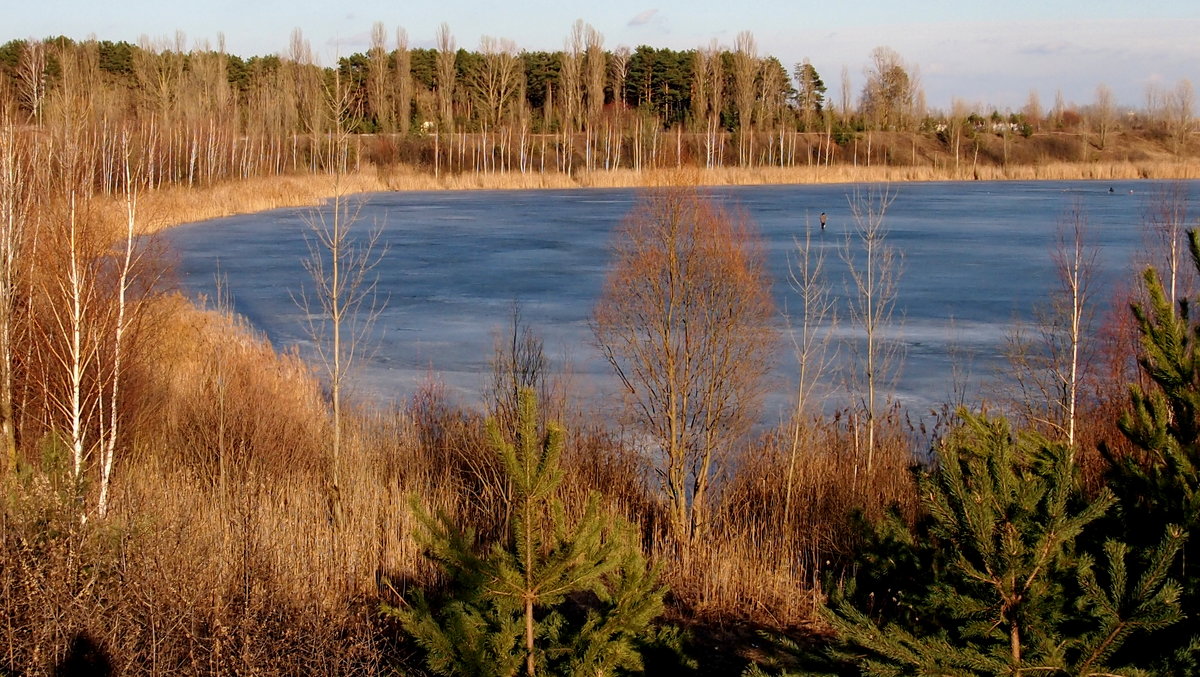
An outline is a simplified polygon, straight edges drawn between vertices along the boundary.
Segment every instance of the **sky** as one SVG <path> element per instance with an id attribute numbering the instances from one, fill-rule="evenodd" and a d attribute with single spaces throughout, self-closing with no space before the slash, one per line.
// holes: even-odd
<path id="1" fill-rule="evenodd" d="M 600 2 L 540 0 L 506 3 L 483 0 L 318 2 L 313 0 L 110 0 L 0 0 L 0 41 L 55 36 L 136 42 L 142 37 L 173 42 L 181 30 L 189 48 L 224 38 L 227 51 L 244 56 L 278 54 L 287 50 L 293 30 L 299 28 L 323 64 L 366 49 L 372 24 L 382 22 L 390 36 L 403 27 L 412 47 L 432 47 L 438 25 L 446 21 L 460 48 L 476 49 L 482 36 L 513 39 L 522 50 L 560 50 L 573 22 L 581 18 L 603 34 L 606 48 L 645 45 L 685 50 L 716 42 L 731 48 L 739 31 L 751 31 L 761 54 L 775 56 L 789 69 L 807 57 L 828 85 L 830 100 L 839 100 L 845 68 L 854 97 L 861 90 L 871 50 L 882 45 L 894 49 L 918 75 L 930 108 L 946 109 L 958 98 L 980 109 L 1019 110 L 1034 90 L 1047 110 L 1060 91 L 1065 102 L 1085 105 L 1094 101 L 1097 86 L 1108 85 L 1122 106 L 1144 107 L 1148 87 L 1172 88 L 1184 77 L 1200 87 L 1200 1 L 1160 0 L 1151 4 L 1134 0 L 1015 0 L 987 3 L 974 0 L 862 0 L 852 3 L 829 0 L 758 0 L 751 2 L 696 0 L 607 0 Z"/>

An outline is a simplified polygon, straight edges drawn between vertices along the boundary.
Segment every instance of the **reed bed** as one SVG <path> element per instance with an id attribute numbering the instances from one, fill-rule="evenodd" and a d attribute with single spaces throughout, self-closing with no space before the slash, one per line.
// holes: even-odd
<path id="1" fill-rule="evenodd" d="M 856 166 L 852 165 L 776 167 L 667 168 L 639 171 L 626 169 L 570 173 L 512 172 L 460 173 L 437 176 L 415 168 L 398 166 L 378 167 L 368 166 L 340 177 L 327 174 L 312 174 L 257 177 L 203 187 L 166 187 L 140 196 L 140 227 L 143 233 L 153 233 L 172 226 L 220 217 L 286 207 L 312 206 L 337 195 L 392 191 L 481 190 L 523 190 L 589 188 L 631 188 L 678 184 L 681 176 L 693 186 L 864 183 L 876 182 L 989 181 L 1185 179 L 1200 178 L 1200 160 L 1148 160 L 1134 161 L 1052 162 L 1041 164 L 982 165 L 953 167 L 945 164 Z M 118 196 L 105 199 L 115 224 L 125 199 Z"/>

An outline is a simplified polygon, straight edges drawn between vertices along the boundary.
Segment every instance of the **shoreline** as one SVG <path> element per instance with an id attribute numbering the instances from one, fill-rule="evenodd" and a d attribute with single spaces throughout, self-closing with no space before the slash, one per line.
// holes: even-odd
<path id="1" fill-rule="evenodd" d="M 287 175 L 253 178 L 202 187 L 169 187 L 144 192 L 139 196 L 140 232 L 150 234 L 188 223 L 279 208 L 313 206 L 340 193 L 346 195 L 374 192 L 415 191 L 525 190 L 651 187 L 683 183 L 708 186 L 767 185 L 808 185 L 891 182 L 896 183 L 999 181 L 1176 180 L 1200 179 L 1200 160 L 1179 161 L 1052 163 L 1042 165 L 954 167 L 906 166 L 819 166 L 698 169 L 687 167 L 636 172 L 632 170 L 582 172 L 572 175 L 557 173 L 472 173 L 438 177 L 407 167 L 365 167 L 346 175 Z M 112 207 L 124 214 L 124 197 L 111 195 Z"/>

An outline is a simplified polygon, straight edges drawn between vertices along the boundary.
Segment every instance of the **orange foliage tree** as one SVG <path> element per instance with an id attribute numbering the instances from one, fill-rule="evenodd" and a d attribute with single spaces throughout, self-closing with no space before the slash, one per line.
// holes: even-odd
<path id="1" fill-rule="evenodd" d="M 743 216 L 727 212 L 691 188 L 670 188 L 647 192 L 617 230 L 613 250 L 614 261 L 595 311 L 593 327 L 598 344 L 625 387 L 633 427 L 659 459 L 655 467 L 669 502 L 669 521 L 676 544 L 685 555 L 690 545 L 704 535 L 709 490 L 713 479 L 757 417 L 776 337 L 774 311 L 756 230 Z"/>

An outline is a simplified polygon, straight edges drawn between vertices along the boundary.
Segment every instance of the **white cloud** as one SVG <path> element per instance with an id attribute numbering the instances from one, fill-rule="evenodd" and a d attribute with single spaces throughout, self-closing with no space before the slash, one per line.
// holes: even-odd
<path id="1" fill-rule="evenodd" d="M 645 25 L 649 23 L 655 16 L 658 12 L 658 8 L 643 11 L 630 19 L 627 25 L 631 27 Z"/>

